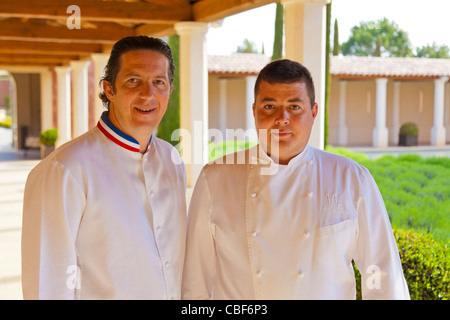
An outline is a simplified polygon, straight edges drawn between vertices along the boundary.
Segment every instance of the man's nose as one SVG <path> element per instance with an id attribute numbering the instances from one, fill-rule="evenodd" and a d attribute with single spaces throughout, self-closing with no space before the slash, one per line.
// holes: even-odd
<path id="1" fill-rule="evenodd" d="M 275 121 L 276 124 L 280 126 L 285 126 L 289 124 L 289 113 L 287 110 L 281 109 L 277 115 L 277 117 Z"/>
<path id="2" fill-rule="evenodd" d="M 154 88 L 151 82 L 146 82 L 141 86 L 140 95 L 143 98 L 149 98 L 153 96 L 154 92 Z"/>

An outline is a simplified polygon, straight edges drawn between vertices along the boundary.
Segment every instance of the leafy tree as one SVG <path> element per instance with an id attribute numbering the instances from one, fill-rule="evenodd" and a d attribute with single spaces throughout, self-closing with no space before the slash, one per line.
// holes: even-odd
<path id="1" fill-rule="evenodd" d="M 274 35 L 273 52 L 271 60 L 273 60 L 282 59 L 283 55 L 283 38 L 284 16 L 284 9 L 282 4 L 278 3 L 277 2 L 276 7 L 275 30 Z"/>
<path id="2" fill-rule="evenodd" d="M 236 52 L 241 53 L 258 53 L 258 51 L 254 42 L 249 41 L 248 39 L 244 39 L 243 44 L 237 48 Z"/>
<path id="3" fill-rule="evenodd" d="M 350 39 L 342 44 L 342 53 L 345 55 L 370 56 L 379 56 L 404 57 L 413 56 L 411 48 L 411 44 L 407 33 L 399 28 L 398 25 L 385 18 L 381 20 L 365 22 L 361 22 L 359 26 L 354 26 L 352 29 Z"/>
<path id="4" fill-rule="evenodd" d="M 433 44 L 420 47 L 416 49 L 416 57 L 433 58 L 450 58 L 450 48 L 446 45 L 444 45 L 438 46 L 434 41 Z"/>

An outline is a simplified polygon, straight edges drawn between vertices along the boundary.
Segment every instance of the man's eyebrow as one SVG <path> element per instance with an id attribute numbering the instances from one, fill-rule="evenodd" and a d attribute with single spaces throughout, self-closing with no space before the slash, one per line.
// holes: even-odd
<path id="1" fill-rule="evenodd" d="M 262 99 L 261 102 L 273 102 L 277 100 L 274 98 L 266 97 Z"/>

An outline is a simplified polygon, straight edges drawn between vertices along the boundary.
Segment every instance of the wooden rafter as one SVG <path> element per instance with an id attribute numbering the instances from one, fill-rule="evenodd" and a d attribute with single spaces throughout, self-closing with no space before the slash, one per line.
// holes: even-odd
<path id="1" fill-rule="evenodd" d="M 150 35 L 160 37 L 174 34 L 174 23 L 181 21 L 195 21 L 210 22 L 276 1 L 270 0 L 76 0 L 0 0 L 0 64 L 22 65 L 36 65 L 51 66 L 67 64 L 67 57 L 87 58 L 91 53 L 102 52 L 104 47 L 109 47 L 118 40 L 126 36 L 141 35 Z M 70 29 L 67 25 L 68 18 L 72 15 L 72 11 L 67 10 L 71 4 L 80 7 L 81 29 Z"/>

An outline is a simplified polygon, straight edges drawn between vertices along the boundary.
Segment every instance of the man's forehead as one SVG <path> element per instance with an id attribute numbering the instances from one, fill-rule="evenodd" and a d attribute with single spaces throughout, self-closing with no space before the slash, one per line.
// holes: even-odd
<path id="1" fill-rule="evenodd" d="M 168 59 L 162 53 L 152 50 L 139 49 L 141 50 L 133 50 L 123 53 L 120 58 L 121 60 L 121 64 L 120 72 L 123 74 L 133 73 L 135 71 L 140 70 L 144 70 L 150 67 L 153 68 L 157 67 L 168 71 Z M 143 55 L 151 55 L 152 57 L 143 58 Z"/>

